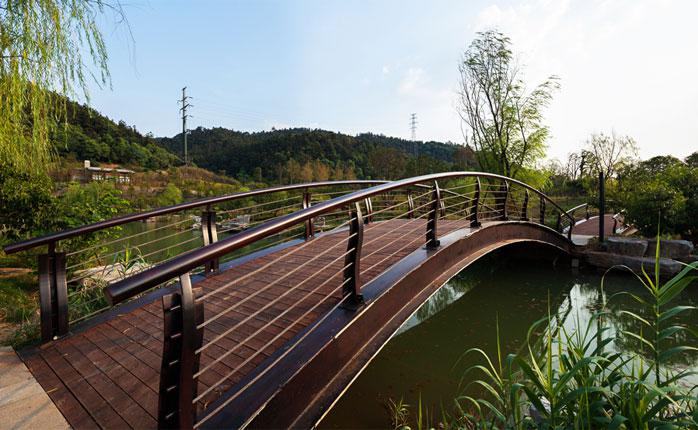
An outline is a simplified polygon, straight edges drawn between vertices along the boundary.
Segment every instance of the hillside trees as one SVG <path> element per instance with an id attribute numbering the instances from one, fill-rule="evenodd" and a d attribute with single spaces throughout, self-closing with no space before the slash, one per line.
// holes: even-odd
<path id="1" fill-rule="evenodd" d="M 521 69 L 517 66 L 511 50 L 510 38 L 497 31 L 480 32 L 464 54 L 459 66 L 460 78 L 460 100 L 459 113 L 462 119 L 466 142 L 475 148 L 479 165 L 482 170 L 517 178 L 524 169 L 535 167 L 535 163 L 544 157 L 549 128 L 543 124 L 542 111 L 552 99 L 552 94 L 559 86 L 556 77 L 552 76 L 529 92 L 521 76 Z"/>
<path id="2" fill-rule="evenodd" d="M 249 133 L 219 128 L 197 128 L 189 134 L 190 155 L 197 166 L 213 171 L 223 171 L 232 176 L 253 177 L 259 173 L 265 181 L 279 183 L 297 183 L 309 178 L 352 179 L 381 179 L 388 175 L 396 178 L 408 176 L 424 169 L 453 170 L 456 164 L 454 153 L 463 147 L 452 143 L 424 142 L 417 143 L 418 157 L 414 156 L 415 143 L 402 139 L 366 133 L 353 136 L 328 131 L 298 128 Z M 180 136 L 158 139 L 161 145 L 177 155 L 181 151 Z M 472 166 L 473 153 L 469 148 L 462 156 L 463 166 Z M 261 171 L 254 173 L 258 166 Z"/>

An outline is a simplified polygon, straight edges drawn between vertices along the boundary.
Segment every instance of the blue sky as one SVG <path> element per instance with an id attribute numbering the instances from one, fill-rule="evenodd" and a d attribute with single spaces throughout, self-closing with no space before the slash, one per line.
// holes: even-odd
<path id="1" fill-rule="evenodd" d="M 220 126 L 241 130 L 257 130 L 295 126 L 316 127 L 353 134 L 368 131 L 409 138 L 409 113 L 418 113 L 418 139 L 463 142 L 457 113 L 458 61 L 477 31 L 496 27 L 510 36 L 531 87 L 553 73 L 561 78 L 561 88 L 545 115 L 552 132 L 549 155 L 560 159 L 579 147 L 591 132 L 602 131 L 633 135 L 638 140 L 642 157 L 666 153 L 684 156 L 698 149 L 698 88 L 694 80 L 698 73 L 696 53 L 698 2 L 673 0 L 541 0 L 496 2 L 474 1 L 148 1 L 133 0 L 124 4 L 134 40 L 128 39 L 123 26 L 105 25 L 113 89 L 91 89 L 92 106 L 109 116 L 156 135 L 173 135 L 181 130 L 176 101 L 184 84 L 193 98 L 189 128 Z"/>

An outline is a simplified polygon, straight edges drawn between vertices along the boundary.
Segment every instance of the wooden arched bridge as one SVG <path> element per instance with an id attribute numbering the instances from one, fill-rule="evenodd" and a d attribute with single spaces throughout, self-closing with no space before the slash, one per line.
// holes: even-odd
<path id="1" fill-rule="evenodd" d="M 406 319 L 449 278 L 476 259 L 493 250 L 516 242 L 538 242 L 571 254 L 574 250 L 572 239 L 578 220 L 542 193 L 517 180 L 486 173 L 450 172 L 394 181 L 338 181 L 276 187 L 201 200 L 121 217 L 5 247 L 7 254 L 47 246 L 47 252 L 38 256 L 42 341 L 19 352 L 23 360 L 73 428 L 165 428 L 310 427 Z"/>

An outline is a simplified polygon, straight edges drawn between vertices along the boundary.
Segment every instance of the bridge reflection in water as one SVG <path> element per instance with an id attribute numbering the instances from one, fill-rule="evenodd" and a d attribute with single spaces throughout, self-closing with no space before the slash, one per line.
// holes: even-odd
<path id="1" fill-rule="evenodd" d="M 454 410 L 453 400 L 460 395 L 481 395 L 485 394 L 471 386 L 466 388 L 467 380 L 460 385 L 465 369 L 482 362 L 480 356 L 463 354 L 470 348 L 481 348 L 491 357 L 496 357 L 497 351 L 496 339 L 498 328 L 503 354 L 522 351 L 530 325 L 547 314 L 548 304 L 553 311 L 570 315 L 570 293 L 573 288 L 589 290 L 593 294 L 593 281 L 600 277 L 573 273 L 567 261 L 560 260 L 553 264 L 558 255 L 551 255 L 543 249 L 528 248 L 528 252 L 539 254 L 535 260 L 521 258 L 520 250 L 507 247 L 490 254 L 462 271 L 434 293 L 400 329 L 350 386 L 319 424 L 322 429 L 385 428 L 390 424 L 389 402 L 402 400 L 410 406 L 412 413 L 416 414 L 419 401 L 437 421 L 442 409 L 449 413 Z M 586 301 L 577 307 L 589 305 Z"/>
<path id="2" fill-rule="evenodd" d="M 314 203 L 309 192 L 318 184 L 308 184 L 206 200 L 128 217 L 7 247 L 10 252 L 48 244 L 48 253 L 40 258 L 42 294 L 42 345 L 21 352 L 26 363 L 73 427 L 141 428 L 168 427 L 195 428 L 308 426 L 315 422 L 351 380 L 410 315 L 449 278 L 475 260 L 500 247 L 523 242 L 541 243 L 565 253 L 575 252 L 571 240 L 576 219 L 538 191 L 516 180 L 484 173 L 448 172 L 381 184 L 357 191 L 329 192 L 324 200 Z M 80 252 L 60 253 L 57 242 L 110 227 L 203 206 L 201 247 L 127 273 L 104 289 L 110 305 L 121 304 L 74 325 L 66 297 L 76 294 L 65 259 Z M 293 189 L 304 191 L 296 209 L 287 194 L 270 209 L 261 210 L 269 216 L 228 238 L 217 240 L 216 204 Z M 301 237 L 283 234 L 300 229 Z M 268 246 L 260 251 L 253 245 L 264 242 Z"/>

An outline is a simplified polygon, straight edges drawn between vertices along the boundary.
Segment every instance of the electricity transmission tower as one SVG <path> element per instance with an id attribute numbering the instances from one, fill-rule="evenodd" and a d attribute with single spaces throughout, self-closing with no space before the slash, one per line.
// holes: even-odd
<path id="1" fill-rule="evenodd" d="M 417 126 L 416 113 L 411 113 L 410 118 L 411 139 L 413 141 L 417 140 L 416 139 L 416 130 Z"/>
<path id="2" fill-rule="evenodd" d="M 184 163 L 187 167 L 189 163 L 188 157 L 187 136 L 187 130 L 186 119 L 192 116 L 187 114 L 187 108 L 194 107 L 187 101 L 192 98 L 186 95 L 186 91 L 187 87 L 182 87 L 182 99 L 178 101 L 182 106 L 180 109 L 182 116 L 181 115 L 182 123 L 182 134 L 183 138 L 184 158 Z"/>
<path id="3" fill-rule="evenodd" d="M 418 151 L 416 139 L 416 132 L 417 124 L 416 113 L 411 113 L 410 118 L 411 139 L 412 143 L 413 155 L 415 158 L 416 167 L 419 168 L 418 155 Z"/>

